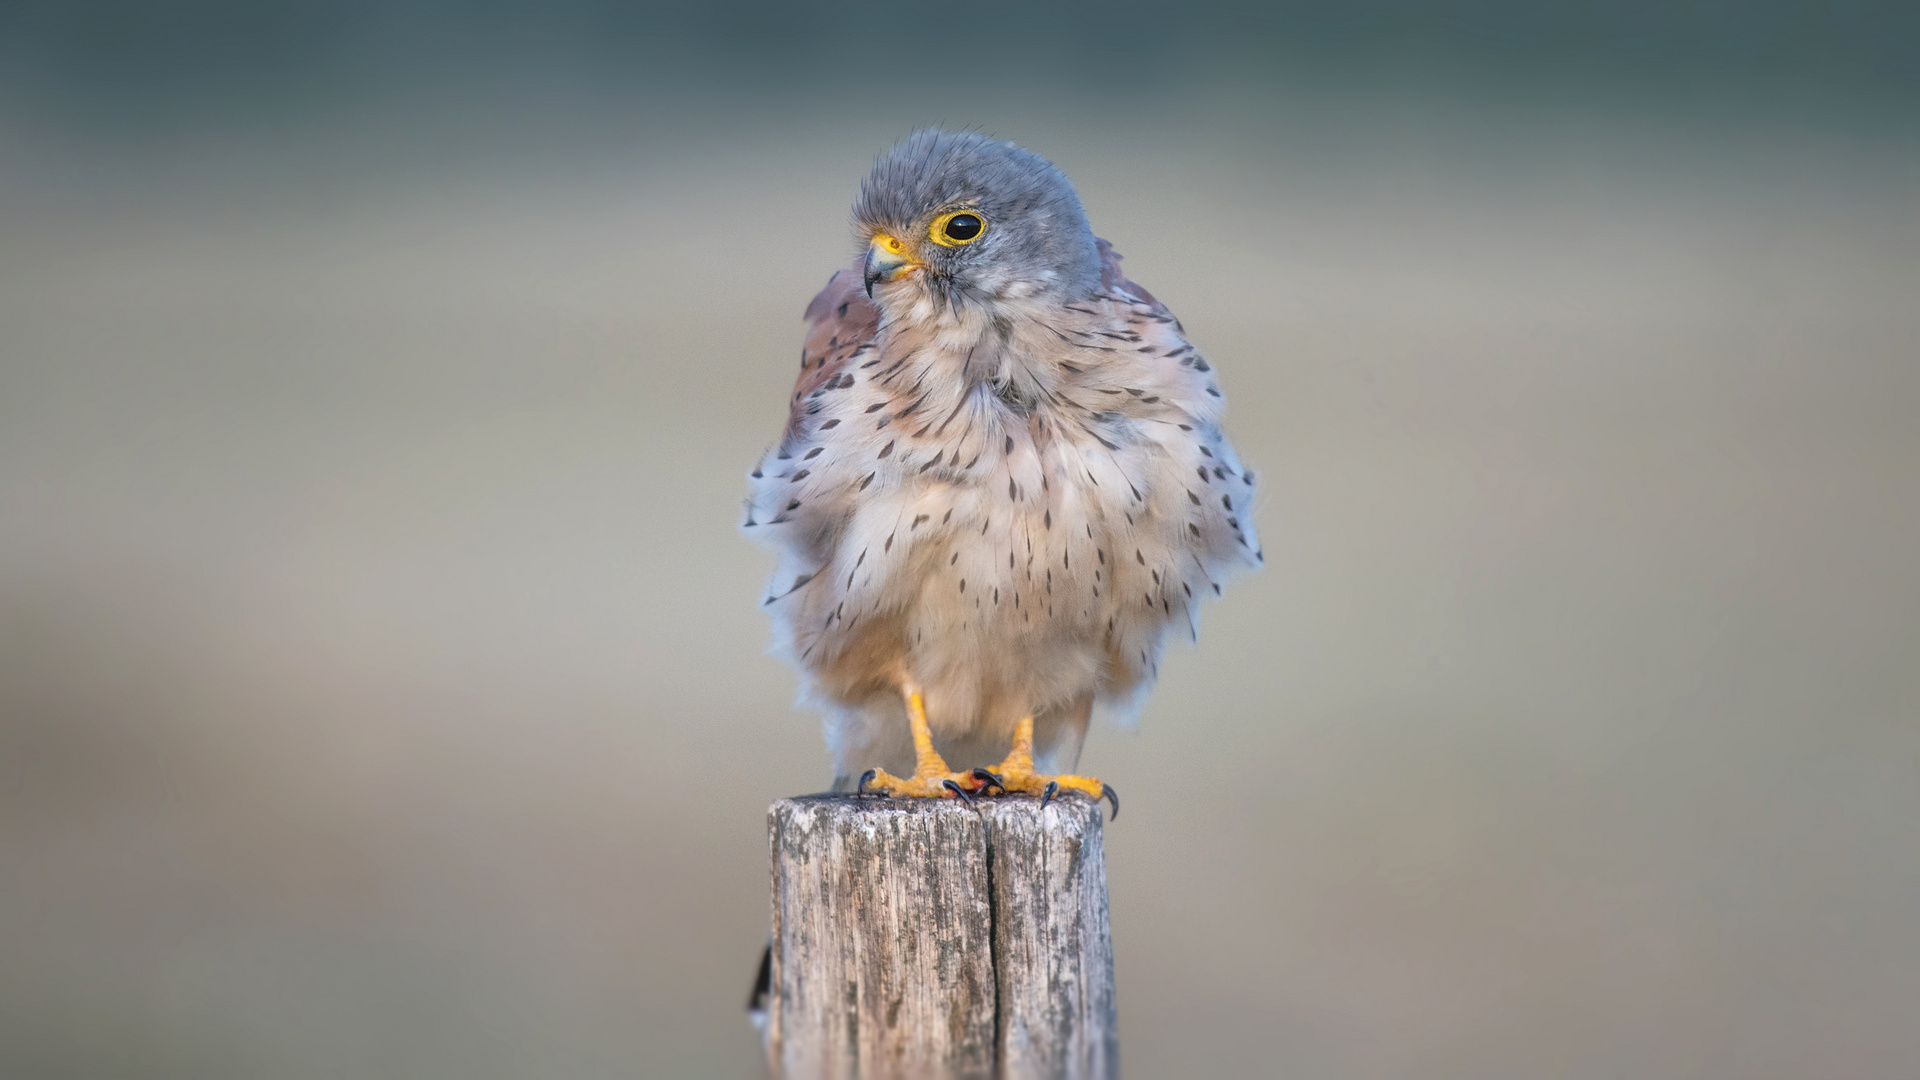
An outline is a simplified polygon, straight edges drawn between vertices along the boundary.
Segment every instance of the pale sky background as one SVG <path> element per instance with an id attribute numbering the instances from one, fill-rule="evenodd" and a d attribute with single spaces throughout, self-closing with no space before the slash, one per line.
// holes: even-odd
<path id="1" fill-rule="evenodd" d="M 846 210 L 873 154 L 920 123 L 976 126 L 1050 156 L 1076 180 L 1092 220 L 1221 370 L 1233 438 L 1258 474 L 1267 566 L 1209 610 L 1199 647 L 1176 649 L 1138 730 L 1096 729 L 1082 763 L 1126 792 L 1127 814 L 1107 832 L 1124 1062 L 1129 1076 L 1880 1078 L 1920 1074 L 1920 303 L 1920 83 L 1913 18 L 1888 4 L 1539 15 L 1538 5 L 1370 6 L 1351 16 L 1217 11 L 733 7 L 665 14 L 584 4 L 456 16 L 429 4 L 280 8 L 122 4 L 43 7 L 0 32 L 0 1067 L 18 1077 L 755 1077 L 758 1045 L 740 1013 L 768 918 L 764 807 L 830 778 L 816 718 L 797 710 L 755 601 L 770 560 L 735 533 L 746 470 L 781 428 L 807 299 L 851 253 Z"/>

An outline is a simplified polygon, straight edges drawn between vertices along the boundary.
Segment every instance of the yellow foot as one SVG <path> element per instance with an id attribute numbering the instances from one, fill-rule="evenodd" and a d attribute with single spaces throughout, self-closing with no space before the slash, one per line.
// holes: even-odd
<path id="1" fill-rule="evenodd" d="M 1078 792 L 1096 801 L 1105 798 L 1112 804 L 1112 816 L 1117 818 L 1119 804 L 1116 788 L 1096 778 L 1073 775 L 1049 775 L 1033 772 L 1030 763 L 1024 769 L 1010 766 L 1004 762 L 993 770 L 977 769 L 973 771 L 974 783 L 987 792 L 1039 794 L 1044 803 L 1069 792 Z"/>
<path id="2" fill-rule="evenodd" d="M 870 769 L 862 775 L 856 789 L 857 794 L 877 793 L 897 797 L 960 797 L 971 802 L 972 792 L 980 789 L 981 781 L 972 773 L 950 773 L 944 760 L 934 749 L 921 695 L 912 686 L 904 689 L 915 751 L 916 765 L 914 774 L 907 778 L 896 777 L 881 769 Z"/>
<path id="3" fill-rule="evenodd" d="M 1021 721 L 1016 730 L 1012 748 L 1006 759 L 991 769 L 974 769 L 969 786 L 976 790 L 998 789 L 1004 793 L 1020 792 L 1040 795 L 1043 803 L 1068 792 L 1079 792 L 1096 801 L 1105 798 L 1112 803 L 1113 817 L 1117 818 L 1119 807 L 1117 790 L 1096 778 L 1073 775 L 1045 775 L 1035 771 L 1032 759 L 1032 719 L 1028 718 Z"/>
<path id="4" fill-rule="evenodd" d="M 856 790 L 860 794 L 882 794 L 893 797 L 960 797 L 970 799 L 972 792 L 980 788 L 980 781 L 970 774 L 944 771 L 944 763 L 940 762 L 941 768 L 916 773 L 908 778 L 897 777 L 882 769 L 871 769 L 864 773 Z"/>

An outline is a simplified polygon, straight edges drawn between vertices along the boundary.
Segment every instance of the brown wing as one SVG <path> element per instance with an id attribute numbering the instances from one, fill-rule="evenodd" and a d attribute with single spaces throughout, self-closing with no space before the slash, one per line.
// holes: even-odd
<path id="1" fill-rule="evenodd" d="M 834 273 L 827 286 L 809 303 L 805 316 L 811 327 L 803 349 L 801 367 L 792 399 L 788 435 L 797 435 L 804 412 L 803 401 L 831 379 L 839 379 L 858 356 L 872 346 L 879 320 L 879 311 L 864 294 L 862 273 L 859 264 Z"/>

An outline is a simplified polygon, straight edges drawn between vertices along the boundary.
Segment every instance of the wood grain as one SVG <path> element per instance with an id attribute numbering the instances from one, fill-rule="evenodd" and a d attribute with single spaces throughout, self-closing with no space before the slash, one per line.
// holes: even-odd
<path id="1" fill-rule="evenodd" d="M 773 914 L 772 976 L 767 1035 L 770 1068 L 777 1077 L 885 1080 L 898 1077 L 1099 1078 L 1117 1074 L 1117 1040 L 1100 809 L 1080 800 L 982 799 L 973 807 L 954 801 L 817 796 L 781 801 L 769 810 Z"/>

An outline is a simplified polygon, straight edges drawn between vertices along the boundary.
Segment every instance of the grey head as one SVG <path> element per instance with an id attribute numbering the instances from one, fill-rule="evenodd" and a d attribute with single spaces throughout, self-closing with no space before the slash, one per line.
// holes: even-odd
<path id="1" fill-rule="evenodd" d="M 979 134 L 921 130 L 891 148 L 877 160 L 853 207 L 853 219 L 861 240 L 867 244 L 866 283 L 869 296 L 883 282 L 878 298 L 886 306 L 922 292 L 951 309 L 1031 298 L 1072 302 L 1098 290 L 1101 265 L 1096 243 L 1073 185 L 1053 163 L 1016 145 Z"/>

